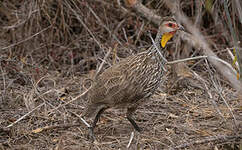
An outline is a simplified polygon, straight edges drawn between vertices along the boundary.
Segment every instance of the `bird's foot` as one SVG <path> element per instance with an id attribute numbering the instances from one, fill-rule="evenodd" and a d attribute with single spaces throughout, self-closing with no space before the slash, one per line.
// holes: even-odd
<path id="1" fill-rule="evenodd" d="M 96 139 L 93 131 L 93 127 L 89 127 L 89 129 L 88 140 L 89 140 L 93 143 Z"/>

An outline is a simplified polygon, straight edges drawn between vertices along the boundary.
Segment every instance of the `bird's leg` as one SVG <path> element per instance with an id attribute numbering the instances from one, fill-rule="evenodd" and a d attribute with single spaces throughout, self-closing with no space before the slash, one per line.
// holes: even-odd
<path id="1" fill-rule="evenodd" d="M 95 140 L 94 131 L 95 126 L 96 128 L 96 123 L 97 123 L 101 115 L 106 109 L 105 107 L 104 107 L 100 109 L 96 115 L 94 120 L 92 124 L 93 125 L 89 127 L 89 136 L 93 142 Z"/>
<path id="2" fill-rule="evenodd" d="M 127 115 L 126 113 L 127 118 L 133 126 L 134 127 L 136 131 L 141 132 L 142 131 L 133 119 L 132 116 L 132 115 L 135 111 L 137 108 L 137 106 L 135 106 L 127 108 Z"/>

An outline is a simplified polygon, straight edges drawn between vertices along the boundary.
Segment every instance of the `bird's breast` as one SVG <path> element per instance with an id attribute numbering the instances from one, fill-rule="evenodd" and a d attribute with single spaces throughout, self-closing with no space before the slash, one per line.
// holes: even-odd
<path id="1" fill-rule="evenodd" d="M 128 74 L 127 77 L 128 82 L 135 86 L 139 92 L 145 95 L 152 95 L 159 85 L 160 82 L 163 75 L 164 71 L 162 68 L 162 63 L 157 60 L 155 56 L 152 56 L 148 57 L 144 57 L 137 60 L 132 63 L 131 64 L 127 69 Z"/>

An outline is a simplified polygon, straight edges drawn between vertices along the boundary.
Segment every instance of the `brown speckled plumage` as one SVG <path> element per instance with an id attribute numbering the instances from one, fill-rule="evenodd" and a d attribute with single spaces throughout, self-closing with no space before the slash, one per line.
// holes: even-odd
<path id="1" fill-rule="evenodd" d="M 125 59 L 105 70 L 102 74 L 97 77 L 88 93 L 89 104 L 85 113 L 85 117 L 90 117 L 95 116 L 91 130 L 91 135 L 102 112 L 107 109 L 112 107 L 117 108 L 123 107 L 127 109 L 127 118 L 138 132 L 140 129 L 131 117 L 133 112 L 135 111 L 140 102 L 148 99 L 155 91 L 159 85 L 163 76 L 164 72 L 163 68 L 164 62 L 160 56 L 155 46 L 153 44 L 148 50 L 129 57 Z M 173 18 L 167 18 L 162 21 L 157 34 L 155 41 L 157 47 L 161 52 L 162 50 L 160 43 L 163 34 L 167 32 L 171 32 L 180 29 L 180 27 Z M 175 25 L 174 27 L 168 27 L 167 23 L 171 23 Z"/>

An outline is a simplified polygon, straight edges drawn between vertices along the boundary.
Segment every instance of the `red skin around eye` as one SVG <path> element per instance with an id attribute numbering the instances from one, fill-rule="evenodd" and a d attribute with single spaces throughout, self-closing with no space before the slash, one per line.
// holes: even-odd
<path id="1" fill-rule="evenodd" d="M 177 25 L 172 23 L 167 23 L 169 24 L 166 24 L 167 27 L 175 28 L 179 27 Z M 172 26 L 169 25 L 171 24 Z"/>

